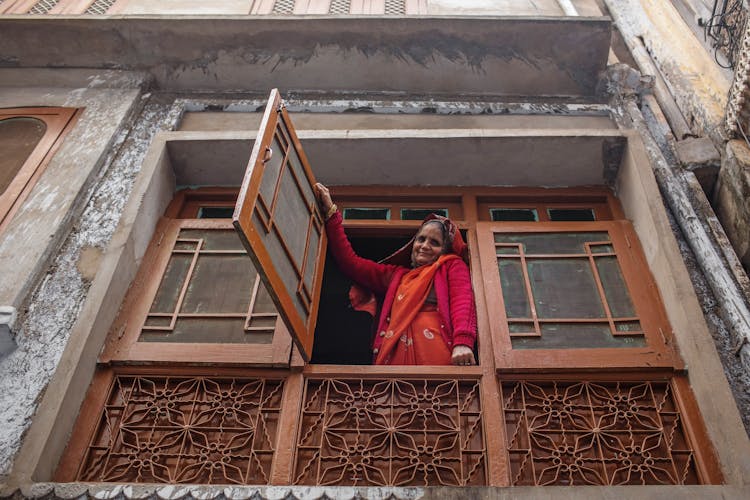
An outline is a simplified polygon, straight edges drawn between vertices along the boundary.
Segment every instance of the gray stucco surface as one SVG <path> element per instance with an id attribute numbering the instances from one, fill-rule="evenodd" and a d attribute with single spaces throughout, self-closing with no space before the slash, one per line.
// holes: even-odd
<path id="1" fill-rule="evenodd" d="M 117 141 L 121 146 L 105 165 L 100 178 L 92 188 L 85 207 L 39 286 L 35 289 L 26 309 L 21 314 L 17 336 L 18 349 L 0 361 L 0 475 L 7 475 L 46 386 L 56 369 L 81 306 L 88 290 L 89 282 L 78 267 L 83 249 L 105 249 L 119 220 L 121 212 L 152 137 L 157 131 L 171 129 L 178 120 L 170 113 L 171 105 L 154 102 L 146 105 L 132 130 L 121 134 Z"/>

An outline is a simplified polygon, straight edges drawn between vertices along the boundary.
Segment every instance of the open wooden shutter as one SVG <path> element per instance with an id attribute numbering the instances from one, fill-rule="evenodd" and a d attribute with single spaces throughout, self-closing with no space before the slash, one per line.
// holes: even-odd
<path id="1" fill-rule="evenodd" d="M 313 190 L 315 179 L 277 89 L 272 89 L 252 152 L 234 212 L 233 223 L 257 268 L 304 359 L 310 361 L 327 243 L 324 230 L 324 219 L 317 206 Z"/>

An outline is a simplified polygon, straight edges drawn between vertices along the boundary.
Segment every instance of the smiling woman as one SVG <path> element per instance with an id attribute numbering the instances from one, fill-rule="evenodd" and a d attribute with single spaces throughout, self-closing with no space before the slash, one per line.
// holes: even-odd
<path id="1" fill-rule="evenodd" d="M 344 232 L 341 215 L 332 200 L 329 190 L 321 184 L 316 184 L 315 190 L 323 212 L 326 216 L 326 229 L 329 240 L 329 248 L 341 271 L 356 283 L 349 295 L 354 309 L 365 310 L 375 316 L 376 310 L 380 310 L 377 332 L 373 339 L 372 355 L 373 363 L 384 365 L 476 365 L 473 349 L 476 339 L 476 311 L 468 266 L 465 261 L 467 257 L 467 248 L 457 227 L 447 218 L 434 214 L 429 214 L 413 239 L 383 261 L 377 262 L 363 258 L 355 253 Z M 378 304 L 374 296 L 382 298 Z"/>

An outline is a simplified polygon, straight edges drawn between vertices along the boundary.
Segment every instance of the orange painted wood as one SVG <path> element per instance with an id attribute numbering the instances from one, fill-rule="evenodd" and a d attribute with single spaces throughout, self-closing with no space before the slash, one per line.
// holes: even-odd
<path id="1" fill-rule="evenodd" d="M 74 482 L 78 476 L 79 470 L 84 461 L 88 446 L 100 420 L 114 377 L 113 370 L 106 368 L 97 368 L 88 390 L 66 448 L 61 458 L 53 477 L 54 482 Z"/>
<path id="2" fill-rule="evenodd" d="M 703 484 L 722 484 L 723 477 L 715 449 L 708 436 L 705 424 L 686 376 L 677 376 L 672 379 L 672 385 L 674 392 L 674 398 L 685 422 L 684 428 L 687 435 L 697 456 L 696 465 Z"/>
<path id="3" fill-rule="evenodd" d="M 260 186 L 265 172 L 265 155 L 271 151 L 271 145 L 275 134 L 284 135 L 282 127 L 288 131 L 292 149 L 296 151 L 306 177 L 297 181 L 309 183 L 311 190 L 316 181 L 287 112 L 281 104 L 280 94 L 277 89 L 273 89 L 269 98 L 253 148 L 237 202 L 233 219 L 233 223 L 275 303 L 303 357 L 306 361 L 311 358 L 316 320 L 325 259 L 326 242 L 325 232 L 322 230 L 317 248 L 306 248 L 302 263 L 313 262 L 314 266 L 309 315 L 305 318 L 297 309 L 294 302 L 299 299 L 289 292 L 277 270 L 279 267 L 275 263 L 288 258 L 285 251 L 282 255 L 273 254 L 267 249 L 262 237 L 256 230 L 254 219 L 263 208 L 258 207 Z M 274 230 L 273 216 L 277 207 L 275 198 L 271 206 L 266 208 L 270 215 L 268 231 Z M 322 221 L 322 217 L 317 206 L 312 206 L 313 219 L 317 218 Z M 277 187 L 285 170 L 283 163 L 278 177 L 273 182 Z M 314 255 L 312 261 L 308 256 L 309 252 Z M 298 214 L 307 218 L 309 214 Z"/>
<path id="4" fill-rule="evenodd" d="M 278 485 L 293 485 L 293 474 L 295 463 L 295 449 L 299 430 L 300 416 L 305 380 L 303 375 L 298 372 L 289 375 L 285 381 L 282 409 L 279 419 L 278 433 L 272 468 L 272 474 L 269 484 Z"/>
<path id="5" fill-rule="evenodd" d="M 78 114 L 78 110 L 73 108 L 17 108 L 0 110 L 0 120 L 23 117 L 37 119 L 43 121 L 47 127 L 44 134 L 5 191 L 0 196 L 0 233 L 5 228 L 14 214 L 29 194 L 34 185 L 44 170 L 65 136 L 72 126 Z"/>

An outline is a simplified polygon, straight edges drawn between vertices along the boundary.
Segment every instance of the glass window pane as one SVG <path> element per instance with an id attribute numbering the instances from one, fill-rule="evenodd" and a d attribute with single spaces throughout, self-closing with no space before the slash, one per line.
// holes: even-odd
<path id="1" fill-rule="evenodd" d="M 572 348 L 645 347 L 645 340 L 643 336 L 612 336 L 607 323 L 543 323 L 541 327 L 542 337 L 512 337 L 511 341 L 514 349 L 568 349 Z"/>
<path id="2" fill-rule="evenodd" d="M 177 301 L 193 256 L 189 254 L 173 254 L 170 259 L 149 312 L 156 313 L 171 313 L 175 311 Z"/>
<path id="3" fill-rule="evenodd" d="M 595 261 L 609 307 L 613 317 L 634 317 L 636 314 L 623 278 L 620 269 L 616 256 L 603 256 L 601 257 L 596 257 Z"/>
<path id="4" fill-rule="evenodd" d="M 433 213 L 444 217 L 448 217 L 448 209 L 444 208 L 404 208 L 400 210 L 401 220 L 423 220 L 429 215 Z"/>
<path id="5" fill-rule="evenodd" d="M 190 280 L 181 310 L 182 313 L 236 313 L 243 314 L 247 312 L 256 274 L 255 269 L 248 255 L 233 255 L 201 255 L 198 259 Z"/>
<path id="6" fill-rule="evenodd" d="M 242 344 L 251 343 L 267 344 L 272 342 L 273 332 L 244 332 L 245 318 L 179 318 L 176 323 L 174 331 L 170 332 L 156 331 L 142 331 L 139 341 L 144 342 L 206 343 L 223 343 Z"/>
<path id="7" fill-rule="evenodd" d="M 602 318 L 606 316 L 588 259 L 582 258 L 567 258 L 563 259 L 533 259 L 527 261 L 528 272 L 537 313 L 540 318 Z"/>
<path id="8" fill-rule="evenodd" d="M 180 231 L 179 240 L 194 240 L 203 239 L 202 250 L 232 250 L 240 253 L 245 254 L 244 248 L 236 232 L 232 230 L 200 229 L 184 229 Z M 195 248 L 194 245 L 190 248 Z"/>
<path id="9" fill-rule="evenodd" d="M 200 207 L 198 214 L 198 218 L 203 219 L 231 219 L 234 211 L 234 206 L 228 206 L 224 207 Z"/>
<path id="10" fill-rule="evenodd" d="M 610 239 L 607 232 L 561 232 L 557 233 L 527 233 L 523 234 L 511 233 L 495 233 L 494 237 L 496 243 L 523 243 L 526 254 L 557 254 L 561 253 L 584 254 L 585 252 L 584 244 L 591 242 L 609 241 Z"/>
<path id="11" fill-rule="evenodd" d="M 491 221 L 526 221 L 533 222 L 538 221 L 538 214 L 536 209 L 503 208 L 492 208 L 490 211 Z"/>
<path id="12" fill-rule="evenodd" d="M 4 193 L 43 136 L 47 127 L 43 121 L 35 118 L 25 117 L 14 117 L 0 120 L 0 194 Z"/>
<path id="13" fill-rule="evenodd" d="M 520 259 L 510 258 L 501 258 L 497 260 L 501 281 L 501 285 L 507 318 L 527 318 L 531 317 L 531 312 L 527 295 Z"/>
<path id="14" fill-rule="evenodd" d="M 548 216 L 551 221 L 595 221 L 595 214 L 593 209 L 548 209 Z"/>
<path id="15" fill-rule="evenodd" d="M 358 208 L 345 208 L 343 211 L 343 218 L 350 220 L 390 220 L 390 210 L 386 208 Z"/>

